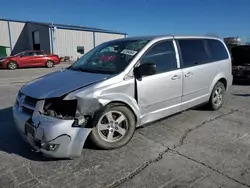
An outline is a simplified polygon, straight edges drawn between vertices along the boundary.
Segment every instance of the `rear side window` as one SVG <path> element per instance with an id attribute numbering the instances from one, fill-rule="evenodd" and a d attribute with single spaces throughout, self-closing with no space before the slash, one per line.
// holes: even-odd
<path id="1" fill-rule="evenodd" d="M 212 61 L 218 61 L 222 60 L 230 58 L 229 57 L 227 51 L 225 48 L 225 46 L 220 41 L 212 39 L 206 39 L 210 54 L 211 57 L 210 57 Z"/>
<path id="2" fill-rule="evenodd" d="M 180 39 L 178 41 L 181 53 L 182 59 L 182 64 L 183 68 L 190 67 L 198 65 L 207 63 L 209 62 L 209 58 L 206 47 L 205 46 L 205 40 L 203 39 Z"/>
<path id="3" fill-rule="evenodd" d="M 42 56 L 46 55 L 44 52 L 38 51 L 34 53 L 38 56 Z"/>

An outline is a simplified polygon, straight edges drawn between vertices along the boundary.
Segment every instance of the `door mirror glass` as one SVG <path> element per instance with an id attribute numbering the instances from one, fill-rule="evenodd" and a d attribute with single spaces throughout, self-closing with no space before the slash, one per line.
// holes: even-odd
<path id="1" fill-rule="evenodd" d="M 156 65 L 153 63 L 145 63 L 140 65 L 134 69 L 134 76 L 137 78 L 141 78 L 143 76 L 147 76 L 156 74 Z"/>

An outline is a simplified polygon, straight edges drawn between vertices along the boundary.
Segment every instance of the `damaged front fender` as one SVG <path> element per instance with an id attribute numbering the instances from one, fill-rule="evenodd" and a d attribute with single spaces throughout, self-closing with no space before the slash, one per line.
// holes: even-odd
<path id="1" fill-rule="evenodd" d="M 107 85 L 102 87 L 103 86 L 94 86 L 74 91 L 74 92 L 68 94 L 64 99 L 65 100 L 77 100 L 77 110 L 80 114 L 85 115 L 90 115 L 92 116 L 96 111 L 105 106 L 111 103 L 120 103 L 124 104 L 130 108 L 134 114 L 137 120 L 137 126 L 141 125 L 140 124 L 140 120 L 139 122 L 141 115 L 140 111 L 135 95 L 134 81 L 135 80 L 132 79 L 121 82 L 117 82 L 116 84 Z"/>

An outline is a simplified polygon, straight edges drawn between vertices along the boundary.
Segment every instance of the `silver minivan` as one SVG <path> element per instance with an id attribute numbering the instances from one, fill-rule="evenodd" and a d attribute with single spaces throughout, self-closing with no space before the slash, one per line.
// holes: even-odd
<path id="1" fill-rule="evenodd" d="M 230 53 L 222 40 L 214 37 L 188 36 L 148 36 L 146 37 L 136 37 L 120 39 L 106 42 L 94 48 L 69 67 L 46 75 L 29 82 L 20 89 L 13 110 L 15 124 L 23 137 L 36 150 L 42 152 L 45 156 L 60 158 L 72 158 L 80 156 L 85 142 L 88 136 L 98 147 L 105 149 L 112 149 L 122 147 L 130 141 L 137 127 L 205 103 L 212 110 L 217 110 L 222 106 L 225 92 L 232 83 L 231 64 Z"/>

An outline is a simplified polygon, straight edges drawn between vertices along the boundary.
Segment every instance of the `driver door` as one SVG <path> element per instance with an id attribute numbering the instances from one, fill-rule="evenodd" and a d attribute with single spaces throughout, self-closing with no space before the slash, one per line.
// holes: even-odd
<path id="1" fill-rule="evenodd" d="M 156 66 L 156 74 L 148 76 L 144 76 L 141 80 L 136 80 L 137 84 L 138 102 L 142 116 L 142 124 L 147 123 L 170 115 L 179 112 L 181 108 L 182 86 L 182 70 L 180 69 L 180 65 L 177 59 L 178 59 L 174 45 L 174 40 L 165 40 L 167 41 L 162 41 L 155 44 L 144 54 L 140 60 L 140 64 L 147 63 L 154 63 Z"/>

